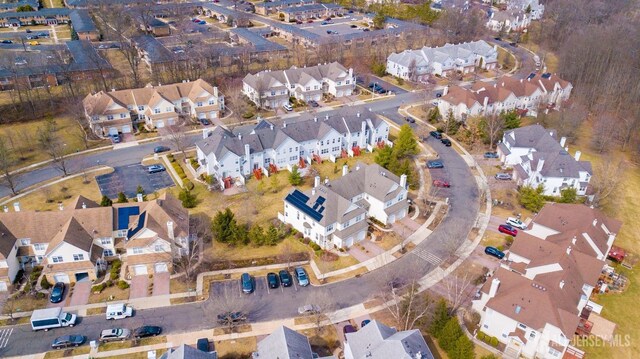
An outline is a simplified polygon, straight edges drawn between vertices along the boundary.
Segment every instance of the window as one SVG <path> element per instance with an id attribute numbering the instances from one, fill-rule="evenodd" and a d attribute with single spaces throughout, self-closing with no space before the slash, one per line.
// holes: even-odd
<path id="1" fill-rule="evenodd" d="M 41 251 L 46 249 L 46 244 L 42 243 L 38 243 L 34 244 L 34 249 L 37 251 Z"/>
<path id="2" fill-rule="evenodd" d="M 208 102 L 209 105 L 214 105 L 215 103 L 215 99 L 210 99 Z"/>
<path id="3" fill-rule="evenodd" d="M 103 257 L 107 257 L 112 256 L 114 255 L 113 251 L 110 249 L 105 249 L 103 252 Z"/>
<path id="4" fill-rule="evenodd" d="M 141 254 L 143 253 L 143 249 L 138 247 L 134 248 L 133 249 L 133 254 Z"/>
<path id="5" fill-rule="evenodd" d="M 327 154 L 329 151 L 329 149 L 325 148 L 321 150 L 321 154 Z"/>
<path id="6" fill-rule="evenodd" d="M 341 85 L 341 81 L 338 81 L 337 84 L 339 87 Z"/>
<path id="7" fill-rule="evenodd" d="M 291 156 L 290 159 L 290 161 L 295 161 L 299 158 L 296 156 Z"/>
<path id="8" fill-rule="evenodd" d="M 347 85 L 350 84 L 350 80 L 346 80 L 346 83 Z"/>
<path id="9" fill-rule="evenodd" d="M 21 239 L 21 246 L 25 246 L 30 245 L 30 239 Z"/>
<path id="10" fill-rule="evenodd" d="M 113 120 L 114 119 L 113 115 L 107 115 L 107 120 Z"/>
<path id="11" fill-rule="evenodd" d="M 111 244 L 111 238 L 101 238 L 100 241 L 101 245 L 107 245 Z"/>
<path id="12" fill-rule="evenodd" d="M 75 261 L 79 261 L 84 260 L 84 255 L 82 254 L 73 254 L 73 260 Z"/>
<path id="13" fill-rule="evenodd" d="M 162 245 L 160 244 L 156 244 L 154 248 L 154 251 L 157 252 L 162 252 L 164 249 Z"/>
<path id="14" fill-rule="evenodd" d="M 275 96 L 275 91 L 271 91 L 271 96 Z"/>
<path id="15" fill-rule="evenodd" d="M 159 108 L 155 108 L 154 111 L 155 114 L 159 114 L 160 113 L 160 109 Z"/>
<path id="16" fill-rule="evenodd" d="M 561 352 L 556 350 L 553 348 L 549 347 L 549 351 L 548 351 L 550 355 L 557 357 L 558 356 L 562 353 Z"/>
<path id="17" fill-rule="evenodd" d="M 305 88 L 306 91 L 309 91 L 310 89 L 309 85 L 308 87 L 307 85 Z"/>
<path id="18" fill-rule="evenodd" d="M 166 107 L 166 112 L 170 112 L 174 110 L 173 109 L 172 107 Z"/>
<path id="19" fill-rule="evenodd" d="M 202 107 L 203 106 L 203 102 L 197 102 L 196 106 L 198 107 Z"/>
<path id="20" fill-rule="evenodd" d="M 144 111 L 144 106 L 138 106 L 138 110 L 140 111 Z"/>
<path id="21" fill-rule="evenodd" d="M 122 119 L 126 118 L 126 114 L 122 113 L 120 115 L 121 120 Z"/>
<path id="22" fill-rule="evenodd" d="M 63 261 L 63 257 L 61 256 L 56 256 L 52 257 L 53 264 L 54 263 L 62 263 Z"/>

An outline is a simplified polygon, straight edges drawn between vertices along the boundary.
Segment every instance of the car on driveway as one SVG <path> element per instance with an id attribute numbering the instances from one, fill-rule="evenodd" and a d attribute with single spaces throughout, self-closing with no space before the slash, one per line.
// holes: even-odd
<path id="1" fill-rule="evenodd" d="M 405 117 L 405 121 L 411 123 L 415 123 L 415 119 L 411 117 Z"/>
<path id="2" fill-rule="evenodd" d="M 279 287 L 279 283 L 278 276 L 276 273 L 271 272 L 267 274 L 267 281 L 270 288 L 274 289 Z"/>
<path id="3" fill-rule="evenodd" d="M 162 328 L 158 326 L 141 326 L 134 331 L 134 337 L 137 338 L 143 338 L 147 337 L 156 336 L 162 333 Z"/>
<path id="4" fill-rule="evenodd" d="M 319 104 L 314 100 L 310 100 L 306 103 L 308 103 L 308 105 L 315 108 L 319 107 Z"/>
<path id="5" fill-rule="evenodd" d="M 207 119 L 205 118 L 201 118 L 200 120 L 199 118 L 199 122 L 204 126 L 208 126 L 212 123 Z"/>
<path id="6" fill-rule="evenodd" d="M 440 168 L 444 168 L 444 166 L 443 162 L 436 160 L 432 160 L 427 162 L 427 168 L 432 169 Z"/>
<path id="7" fill-rule="evenodd" d="M 452 143 L 449 139 L 443 138 L 442 140 L 441 138 L 441 143 L 445 145 L 447 147 L 451 147 Z"/>
<path id="8" fill-rule="evenodd" d="M 522 230 L 526 230 L 528 226 L 519 219 L 514 217 L 510 217 L 506 220 L 506 224 L 510 225 L 511 226 Z"/>
<path id="9" fill-rule="evenodd" d="M 368 319 L 366 319 L 362 321 L 361 324 L 360 328 L 363 328 L 364 327 L 372 321 Z"/>
<path id="10" fill-rule="evenodd" d="M 121 139 L 119 134 L 111 134 L 110 137 L 112 140 L 112 142 L 116 144 L 121 142 Z"/>
<path id="11" fill-rule="evenodd" d="M 254 289 L 253 278 L 247 273 L 242 273 L 241 278 L 241 283 L 242 291 L 247 294 L 253 293 Z"/>
<path id="12" fill-rule="evenodd" d="M 65 289 L 65 285 L 63 282 L 59 282 L 54 284 L 50 297 L 50 302 L 53 303 L 58 303 L 62 301 L 64 295 Z"/>
<path id="13" fill-rule="evenodd" d="M 217 320 L 219 324 L 227 324 L 231 322 L 234 323 L 242 322 L 246 320 L 246 317 L 242 312 L 238 311 L 236 312 L 228 312 L 222 313 L 217 315 Z"/>
<path id="14" fill-rule="evenodd" d="M 440 132 L 436 131 L 432 131 L 431 130 L 430 135 L 436 139 L 442 139 L 442 134 Z"/>
<path id="15" fill-rule="evenodd" d="M 289 112 L 293 111 L 293 107 L 288 103 L 286 104 L 285 104 L 282 106 L 285 110 Z"/>
<path id="16" fill-rule="evenodd" d="M 309 281 L 308 276 L 304 268 L 300 267 L 296 267 L 295 270 L 295 274 L 299 285 L 303 287 L 309 285 Z"/>
<path id="17" fill-rule="evenodd" d="M 160 165 L 152 165 L 147 168 L 148 173 L 151 174 L 165 171 L 166 170 L 164 166 Z"/>
<path id="18" fill-rule="evenodd" d="M 442 180 L 434 180 L 433 182 L 433 186 L 436 187 L 450 188 L 450 183 L 446 181 Z"/>
<path id="19" fill-rule="evenodd" d="M 112 329 L 107 329 L 102 331 L 99 338 L 100 342 L 123 341 L 129 338 L 130 334 L 130 330 L 125 328 L 116 328 Z"/>
<path id="20" fill-rule="evenodd" d="M 499 224 L 498 230 L 499 232 L 507 234 L 515 237 L 516 236 L 518 232 L 517 229 L 509 225 L 505 224 L 501 224 L 500 226 Z"/>
<path id="21" fill-rule="evenodd" d="M 504 258 L 505 254 L 505 253 L 501 251 L 494 247 L 488 246 L 486 247 L 485 248 L 485 254 L 487 254 L 495 257 L 501 260 L 502 259 Z"/>
<path id="22" fill-rule="evenodd" d="M 281 281 L 283 287 L 290 287 L 292 284 L 292 278 L 290 274 L 287 270 L 281 270 L 279 271 L 279 275 L 280 283 Z"/>
<path id="23" fill-rule="evenodd" d="M 498 180 L 511 180 L 512 178 L 510 174 L 506 173 L 498 173 L 493 177 Z"/>
<path id="24" fill-rule="evenodd" d="M 485 152 L 484 154 L 484 158 L 489 159 L 495 159 L 499 158 L 499 156 L 497 152 Z"/>
<path id="25" fill-rule="evenodd" d="M 160 153 L 168 151 L 170 151 L 170 148 L 167 146 L 156 146 L 154 149 L 154 153 Z"/>
<path id="26" fill-rule="evenodd" d="M 307 304 L 309 305 L 305 305 L 298 308 L 298 313 L 301 315 L 306 314 L 310 314 L 317 313 L 321 310 L 320 309 L 318 306 L 311 304 Z"/>
<path id="27" fill-rule="evenodd" d="M 81 345 L 86 341 L 86 337 L 81 335 L 66 335 L 54 339 L 51 345 L 52 349 L 58 349 L 72 347 L 77 347 Z"/>

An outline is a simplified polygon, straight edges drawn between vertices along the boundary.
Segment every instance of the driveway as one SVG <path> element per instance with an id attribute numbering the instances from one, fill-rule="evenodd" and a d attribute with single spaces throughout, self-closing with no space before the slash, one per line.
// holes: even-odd
<path id="1" fill-rule="evenodd" d="M 145 166 L 138 164 L 126 166 L 116 167 L 112 173 L 97 176 L 96 180 L 102 194 L 110 198 L 117 198 L 119 192 L 124 192 L 128 198 L 135 198 L 138 185 L 141 185 L 147 194 L 152 193 L 160 189 L 174 186 L 174 182 L 170 176 L 166 171 L 149 174 Z"/>
<path id="2" fill-rule="evenodd" d="M 74 285 L 73 294 L 70 299 L 69 306 L 73 306 L 84 305 L 88 303 L 89 301 L 90 292 L 92 284 L 90 281 L 86 280 L 84 281 L 79 281 Z"/>
<path id="3" fill-rule="evenodd" d="M 148 297 L 148 275 L 140 275 L 138 276 L 134 276 L 131 281 L 130 290 L 130 299 Z"/>
<path id="4" fill-rule="evenodd" d="M 159 273 L 155 273 L 153 277 L 153 291 L 152 295 L 154 296 L 170 294 L 170 276 L 169 272 L 161 272 Z"/>

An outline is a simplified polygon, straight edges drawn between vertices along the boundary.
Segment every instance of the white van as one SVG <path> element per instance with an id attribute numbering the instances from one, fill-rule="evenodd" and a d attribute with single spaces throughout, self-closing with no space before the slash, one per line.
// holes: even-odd
<path id="1" fill-rule="evenodd" d="M 107 306 L 106 315 L 106 320 L 117 319 L 123 319 L 127 317 L 131 317 L 133 314 L 133 308 L 129 307 L 122 303 L 118 304 L 111 304 Z"/>

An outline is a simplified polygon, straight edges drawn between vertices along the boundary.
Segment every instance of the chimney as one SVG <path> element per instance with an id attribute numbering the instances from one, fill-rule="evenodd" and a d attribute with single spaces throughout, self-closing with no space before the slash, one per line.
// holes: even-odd
<path id="1" fill-rule="evenodd" d="M 359 118 L 360 118 L 361 115 L 360 112 L 357 112 L 356 117 Z"/>
<path id="2" fill-rule="evenodd" d="M 598 220 L 596 219 L 594 219 L 592 225 L 593 223 L 593 227 L 596 227 Z"/>
<path id="3" fill-rule="evenodd" d="M 402 174 L 400 178 L 400 186 L 406 189 L 407 187 L 407 176 L 406 174 Z"/>
<path id="4" fill-rule="evenodd" d="M 570 254 L 572 250 L 572 247 L 570 246 L 568 246 L 566 252 L 567 255 L 571 255 Z"/>
<path id="5" fill-rule="evenodd" d="M 218 98 L 218 89 L 217 87 L 213 87 L 214 92 L 213 94 L 216 99 Z"/>
<path id="6" fill-rule="evenodd" d="M 538 161 L 538 165 L 536 170 L 537 172 L 541 172 L 544 165 L 544 159 L 539 159 Z"/>
<path id="7" fill-rule="evenodd" d="M 574 157 L 576 161 L 579 161 L 581 156 L 581 151 L 576 151 Z"/>
<path id="8" fill-rule="evenodd" d="M 442 96 L 444 96 L 448 94 L 448 86 L 445 86 L 443 90 Z"/>
<path id="9" fill-rule="evenodd" d="M 488 101 L 489 99 L 486 95 L 484 98 L 483 104 L 483 108 L 486 109 L 488 105 Z"/>
<path id="10" fill-rule="evenodd" d="M 559 282 L 559 288 L 562 289 L 563 289 L 565 282 L 566 281 L 562 280 Z"/>
<path id="11" fill-rule="evenodd" d="M 283 122 L 283 128 L 286 128 L 287 124 L 286 122 L 287 121 Z"/>
<path id="12" fill-rule="evenodd" d="M 142 193 L 138 193 L 136 196 L 137 203 L 138 202 L 143 202 L 143 195 Z"/>
<path id="13" fill-rule="evenodd" d="M 242 139 L 242 135 L 240 132 L 237 137 L 238 137 L 239 141 L 240 140 Z"/>
<path id="14" fill-rule="evenodd" d="M 313 197 L 316 193 L 316 189 L 314 187 L 311 192 L 312 194 Z"/>
<path id="15" fill-rule="evenodd" d="M 566 141 L 566 137 L 561 137 L 560 142 L 559 142 L 561 147 L 563 147 L 564 149 Z"/>
<path id="16" fill-rule="evenodd" d="M 344 176 L 348 174 L 348 167 L 345 163 L 345 165 L 343 165 L 342 170 L 342 176 Z"/>
<path id="17" fill-rule="evenodd" d="M 270 124 L 270 130 L 273 130 L 274 128 L 273 124 Z"/>
<path id="18" fill-rule="evenodd" d="M 87 208 L 86 203 L 83 202 L 82 205 L 82 209 L 86 209 Z"/>
<path id="19" fill-rule="evenodd" d="M 314 122 L 316 122 L 318 121 L 317 117 L 314 117 L 313 121 L 314 119 Z"/>
<path id="20" fill-rule="evenodd" d="M 327 115 L 329 114 L 325 115 L 325 120 L 328 120 L 329 119 L 329 115 Z"/>
<path id="21" fill-rule="evenodd" d="M 575 245 L 577 240 L 576 236 L 575 235 L 572 239 L 572 244 Z"/>
<path id="22" fill-rule="evenodd" d="M 491 283 L 489 294 L 490 299 L 491 298 L 495 297 L 500 284 L 500 280 L 498 278 L 494 278 Z"/>
<path id="23" fill-rule="evenodd" d="M 327 185 L 329 184 L 329 178 L 327 177 L 325 177 L 324 184 Z"/>
<path id="24" fill-rule="evenodd" d="M 60 211 L 64 210 L 64 207 L 62 203 L 60 203 L 59 202 L 58 207 Z"/>
<path id="25" fill-rule="evenodd" d="M 250 146 L 249 144 L 245 144 L 244 146 L 245 156 L 246 161 L 249 162 L 250 160 Z"/>
<path id="26" fill-rule="evenodd" d="M 564 149 L 567 153 L 569 150 L 568 146 L 565 146 Z"/>
<path id="27" fill-rule="evenodd" d="M 422 351 L 418 351 L 415 356 L 415 359 L 422 359 L 423 357 L 423 356 L 421 352 Z"/>
<path id="28" fill-rule="evenodd" d="M 314 188 L 318 187 L 320 184 L 321 179 L 320 176 L 315 176 L 314 179 Z"/>
<path id="29" fill-rule="evenodd" d="M 168 232 L 169 239 L 173 240 L 175 239 L 174 234 L 174 223 L 171 221 L 167 221 L 167 234 Z"/>

